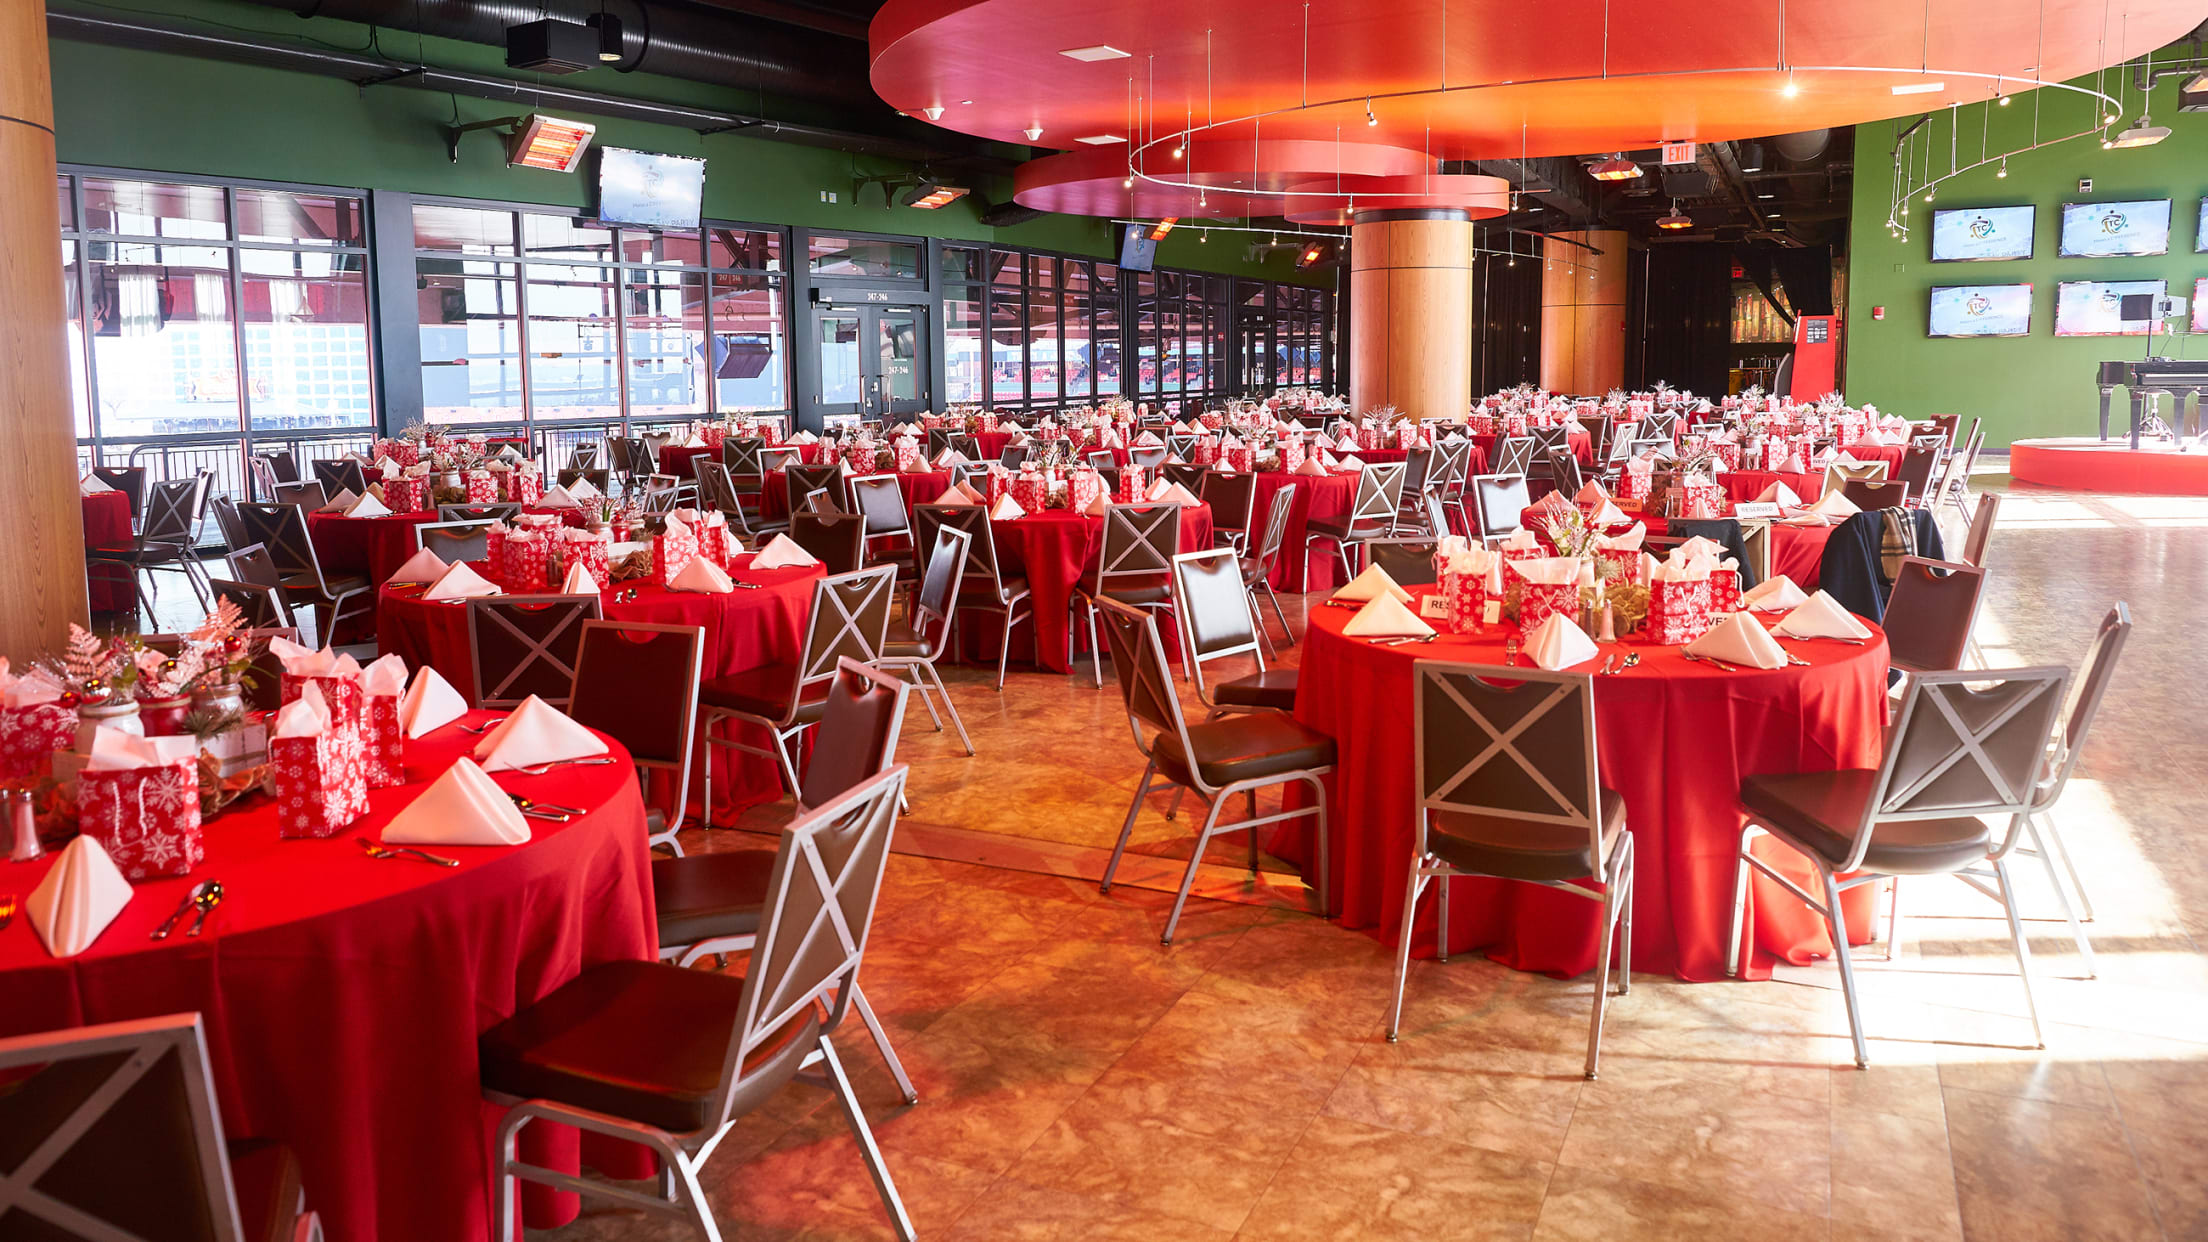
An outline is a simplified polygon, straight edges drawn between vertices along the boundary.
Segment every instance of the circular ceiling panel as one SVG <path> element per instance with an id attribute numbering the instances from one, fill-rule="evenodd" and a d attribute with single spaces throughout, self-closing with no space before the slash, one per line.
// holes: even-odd
<path id="1" fill-rule="evenodd" d="M 1185 143 L 1152 143 L 1142 172 L 1130 171 L 1128 143 L 1115 143 L 1029 161 L 1015 170 L 1015 201 L 1026 207 L 1071 214 L 1196 218 L 1278 214 L 1289 189 L 1333 177 L 1335 168 L 1349 168 L 1351 179 L 1371 181 L 1418 176 L 1431 162 L 1418 150 L 1365 142 L 1270 140 L 1237 143 L 1199 140 Z"/>
<path id="2" fill-rule="evenodd" d="M 1511 202 L 1510 184 L 1502 178 L 1479 175 L 1431 175 L 1325 178 L 1298 186 L 1298 192 L 1278 201 L 1273 209 L 1291 222 L 1306 225 L 1348 226 L 1359 211 L 1462 210 L 1470 219 L 1487 219 L 1509 214 Z"/>

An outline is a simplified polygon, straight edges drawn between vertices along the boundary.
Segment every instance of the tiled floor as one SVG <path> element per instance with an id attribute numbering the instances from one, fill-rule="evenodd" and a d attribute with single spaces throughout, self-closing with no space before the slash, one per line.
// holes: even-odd
<path id="1" fill-rule="evenodd" d="M 860 1031 L 839 1039 L 921 1236 L 946 1239 L 1824 1239 L 1853 1241 L 2208 1238 L 2208 860 L 2196 849 L 2205 796 L 2195 730 L 2208 703 L 2193 636 L 2208 602 L 2208 501 L 2008 493 L 1980 635 L 1992 663 L 2074 662 L 2112 600 L 2127 599 L 2139 626 L 2060 820 L 2093 897 L 2100 978 L 2086 981 L 2058 923 L 2035 922 L 2033 945 L 2050 1048 L 2034 1052 L 1997 908 L 1948 879 L 1910 881 L 1901 960 L 1861 955 L 1873 1069 L 1853 1068 L 1834 969 L 1789 969 L 1773 982 L 1687 985 L 1644 974 L 1612 1009 L 1600 1082 L 1579 1076 L 1590 984 L 1515 973 L 1476 957 L 1414 964 L 1403 1042 L 1382 1038 L 1391 962 L 1381 942 L 1300 913 L 1291 876 L 1248 892 L 1235 840 L 1217 849 L 1205 888 L 1170 950 L 1156 943 L 1170 894 L 1041 873 L 1096 874 L 1140 770 L 1115 693 L 1061 677 L 1017 673 L 1001 698 L 977 671 L 952 677 L 980 756 L 968 759 L 914 711 L 899 753 L 914 769 L 905 847 L 890 869 L 865 978 L 923 1098 L 903 1106 Z M 738 1127 L 707 1168 L 718 1219 L 729 1238 L 886 1238 L 889 1233 L 855 1147 L 826 1093 L 799 1085 Z M 683 1238 L 680 1227 L 622 1210 L 593 1208 L 554 1240 Z M 1148 885 L 1170 885 L 1188 830 L 1149 813 L 1138 834 Z M 2021 881 L 2028 913 L 2054 914 L 2040 876 Z M 754 847 L 759 837 L 718 831 L 696 848 Z"/>

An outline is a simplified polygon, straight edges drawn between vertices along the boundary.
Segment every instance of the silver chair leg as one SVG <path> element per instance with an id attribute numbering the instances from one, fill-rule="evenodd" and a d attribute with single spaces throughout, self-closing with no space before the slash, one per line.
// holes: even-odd
<path id="1" fill-rule="evenodd" d="M 2097 969 L 2090 942 L 2074 909 L 2057 868 L 2055 858 L 2049 851 L 2037 826 L 2029 816 L 2025 816 L 2023 825 L 2032 842 L 2032 851 L 2044 867 L 2076 946 L 2082 958 L 2087 978 L 2097 977 Z"/>
<path id="2" fill-rule="evenodd" d="M 1609 990 L 1610 965 L 1621 909 L 1622 890 L 1629 891 L 1630 872 L 1623 858 L 1606 884 L 1601 907 L 1602 928 L 1600 937 L 1595 999 L 1590 1024 L 1584 1076 L 1592 1081 L 1598 1076 L 1600 1044 Z"/>
<path id="3" fill-rule="evenodd" d="M 1263 584 L 1276 616 L 1280 623 L 1286 645 L 1294 646 L 1296 642 L 1293 632 L 1286 618 L 1278 596 L 1267 577 Z"/>
<path id="4" fill-rule="evenodd" d="M 1177 818 L 1178 809 L 1186 792 L 1186 787 L 1176 786 L 1163 817 L 1170 823 Z"/>
<path id="5" fill-rule="evenodd" d="M 1886 941 L 1886 957 L 1889 962 L 1898 960 L 1899 928 L 1901 923 L 1900 896 L 1900 876 L 1890 878 L 1890 886 Z"/>
<path id="6" fill-rule="evenodd" d="M 1005 685 L 1009 654 L 1009 641 L 1013 626 L 1011 607 L 1007 607 L 1004 614 L 1004 622 L 1000 639 L 1000 655 L 998 675 L 996 688 L 1002 693 Z"/>
<path id="7" fill-rule="evenodd" d="M 1859 1068 L 1867 1069 L 1869 1062 L 1866 1042 L 1861 1021 L 1854 973 L 1840 901 L 1840 894 L 1834 875 L 1820 866 L 1820 876 L 1823 881 L 1828 929 L 1833 941 L 1835 957 L 1839 965 L 1848 1012 L 1856 1063 Z"/>
<path id="8" fill-rule="evenodd" d="M 2083 921 L 2092 922 L 2095 917 L 2092 903 L 2076 866 L 2066 847 L 2062 834 L 2050 815 L 2045 816 L 2046 821 L 2044 833 L 2038 831 L 2040 815 L 2027 815 L 2027 823 L 2034 828 L 2035 834 L 2059 855 L 2065 870 L 2069 875 L 2072 888 L 2075 892 Z"/>
<path id="9" fill-rule="evenodd" d="M 1417 903 L 1426 878 L 1422 873 L 1423 859 L 1414 857 L 1411 862 L 1402 919 L 1402 927 L 1397 946 L 1394 989 L 1387 1032 L 1389 1043 L 1398 1042 L 1400 1021 L 1407 976 L 1407 966 Z"/>
<path id="10" fill-rule="evenodd" d="M 919 671 L 919 665 L 908 665 L 905 671 L 910 675 L 912 683 L 918 692 L 918 697 L 930 716 L 935 732 L 942 732 L 943 721 L 933 702 L 933 689 Z"/>
<path id="11" fill-rule="evenodd" d="M 1102 672 L 1105 661 L 1104 654 L 1099 644 L 1099 633 L 1097 623 L 1097 607 L 1092 603 L 1088 608 L 1088 625 L 1094 674 L 1095 686 L 1100 689 L 1103 685 Z M 1071 668 L 1072 662 L 1069 656 L 1068 667 Z"/>
<path id="12" fill-rule="evenodd" d="M 889 1070 L 907 1104 L 917 1104 L 919 1097 L 892 1045 L 887 1033 L 868 1002 L 863 991 L 854 979 L 852 987 L 852 999 L 854 1007 L 871 1036 L 886 1066 Z"/>
<path id="13" fill-rule="evenodd" d="M 1437 961 L 1446 963 L 1450 958 L 1449 942 L 1449 930 L 1451 925 L 1450 904 L 1451 881 L 1455 876 L 1446 870 L 1433 878 L 1437 893 L 1436 900 L 1437 915 L 1436 952 Z"/>
<path id="14" fill-rule="evenodd" d="M 1253 878 L 1259 873 L 1259 845 L 1257 837 L 1258 829 L 1254 826 L 1246 831 L 1247 843 L 1248 866 Z M 1247 815 L 1253 821 L 1258 818 L 1257 791 L 1253 789 L 1246 792 Z"/>
<path id="15" fill-rule="evenodd" d="M 721 1242 L 721 1236 L 706 1197 L 691 1165 L 686 1161 L 674 1162 L 673 1175 L 679 1186 L 680 1201 L 692 1223 L 707 1242 Z"/>
<path id="16" fill-rule="evenodd" d="M 1727 977 L 1739 977 L 1744 969 L 1743 954 L 1744 929 L 1750 877 L 1748 858 L 1749 843 L 1755 830 L 1747 826 L 1741 833 L 1739 851 L 1736 857 L 1732 914 L 1726 970 Z"/>
<path id="17" fill-rule="evenodd" d="M 977 753 L 952 697 L 937 668 L 931 660 L 919 665 L 934 682 L 943 699 L 944 709 L 948 715 L 969 757 Z"/>
<path id="18" fill-rule="evenodd" d="M 859 1145 L 865 1162 L 900 1242 L 915 1242 L 916 1233 L 903 1205 L 853 1089 L 828 1036 L 821 1035 L 818 1047 L 835 1095 Z"/>
<path id="19" fill-rule="evenodd" d="M 1628 833 L 1622 840 L 1628 854 L 1625 864 L 1625 885 L 1620 954 L 1620 985 L 1618 994 L 1622 996 L 1630 993 L 1631 960 L 1635 896 L 1637 891 L 1635 858 L 1631 854 L 1633 838 Z"/>
<path id="20" fill-rule="evenodd" d="M 1222 796 L 1212 801 L 1198 837 L 1161 939 L 1161 944 L 1170 945 L 1187 899 L 1192 890 L 1193 882 L 1202 863 L 1204 851 L 1215 831 L 1218 820 L 1225 806 L 1226 798 Z"/>
<path id="21" fill-rule="evenodd" d="M 1123 827 L 1100 883 L 1100 893 L 1109 893 L 1119 864 L 1131 835 L 1132 830 L 1156 772 L 1156 762 L 1153 758 L 1147 766 L 1124 820 Z M 1180 790 L 1176 788 L 1175 798 L 1177 802 Z"/>
<path id="22" fill-rule="evenodd" d="M 788 788 L 793 799 L 800 796 L 801 782 L 790 750 L 803 734 L 801 729 L 785 737 L 778 728 L 769 727 L 771 742 L 783 775 L 788 783 Z"/>
<path id="23" fill-rule="evenodd" d="M 2005 859 L 1995 858 L 1993 865 L 2018 964 L 2029 1015 L 2034 1032 L 2035 1048 L 2045 1049 L 2046 1045 L 2033 991 L 2030 955 L 2016 906 L 2014 890 Z"/>

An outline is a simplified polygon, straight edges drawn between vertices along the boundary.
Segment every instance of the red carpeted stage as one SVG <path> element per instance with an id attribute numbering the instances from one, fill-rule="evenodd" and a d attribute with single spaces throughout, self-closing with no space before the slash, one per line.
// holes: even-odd
<path id="1" fill-rule="evenodd" d="M 2161 444 L 2148 444 L 2135 451 L 2122 439 L 2104 441 L 2080 437 L 2018 440 L 2010 446 L 2010 474 L 2016 480 L 2055 487 L 2114 494 L 2208 495 L 2208 447 L 2181 453 Z"/>

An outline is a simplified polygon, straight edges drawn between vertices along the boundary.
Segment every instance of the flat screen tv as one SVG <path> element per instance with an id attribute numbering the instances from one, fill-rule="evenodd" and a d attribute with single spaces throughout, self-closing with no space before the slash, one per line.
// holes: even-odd
<path id="1" fill-rule="evenodd" d="M 1139 224 L 1125 225 L 1120 254 L 1119 265 L 1122 269 L 1143 272 L 1154 271 L 1154 260 L 1158 243 L 1149 236 L 1151 226 Z"/>
<path id="2" fill-rule="evenodd" d="M 698 227 L 701 219 L 705 160 L 607 147 L 600 152 L 598 218 L 605 223 L 670 229 Z"/>
<path id="3" fill-rule="evenodd" d="M 2059 257 L 2117 257 L 2167 254 L 2169 248 L 2171 211 L 2169 199 L 2082 204 L 2069 202 L 2061 207 Z"/>
<path id="4" fill-rule="evenodd" d="M 1933 214 L 1931 259 L 1936 262 L 2026 259 L 2033 255 L 2036 207 L 2029 205 L 2018 206 L 1937 210 Z"/>
<path id="5" fill-rule="evenodd" d="M 2033 287 L 2031 283 L 1997 285 L 1937 286 L 1931 290 L 1927 335 L 1933 337 L 2012 337 L 2030 334 Z"/>
<path id="6" fill-rule="evenodd" d="M 2195 253 L 2208 253 L 2208 196 L 2203 196 L 2200 202 L 2200 212 L 2196 229 Z"/>
<path id="7" fill-rule="evenodd" d="M 2062 282 L 2058 285 L 2054 334 L 2059 337 L 2099 336 L 2142 336 L 2148 334 L 2153 319 L 2128 320 L 2122 317 L 2121 303 L 2124 296 L 2146 294 L 2160 297 L 2165 291 L 2165 282 L 2161 280 L 2145 281 L 2084 281 Z"/>
<path id="8" fill-rule="evenodd" d="M 2208 334 L 2208 299 L 2208 281 L 2208 277 L 2196 278 L 2193 290 L 2191 309 L 2190 332 L 2197 334 Z"/>

